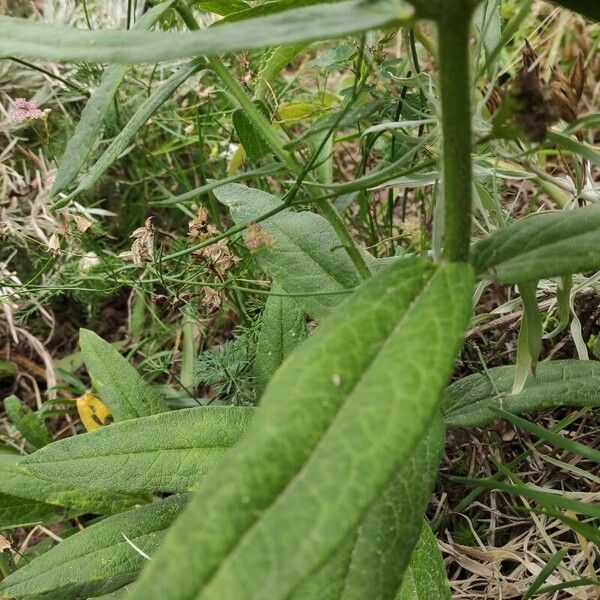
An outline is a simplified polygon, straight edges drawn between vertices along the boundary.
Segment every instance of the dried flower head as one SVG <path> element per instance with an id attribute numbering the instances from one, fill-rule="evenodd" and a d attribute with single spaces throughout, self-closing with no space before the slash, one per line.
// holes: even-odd
<path id="1" fill-rule="evenodd" d="M 53 233 L 50 238 L 47 245 L 49 253 L 54 256 L 58 255 L 60 251 L 60 240 L 57 233 Z"/>
<path id="2" fill-rule="evenodd" d="M 188 226 L 188 234 L 190 238 L 194 238 L 202 236 L 215 235 L 217 232 L 216 228 L 208 222 L 208 214 L 205 208 L 201 206 L 197 211 L 197 215 L 194 219 L 189 221 Z"/>
<path id="3" fill-rule="evenodd" d="M 200 249 L 194 252 L 194 255 L 206 260 L 223 276 L 241 260 L 235 255 L 234 255 L 228 247 L 228 239 L 223 239 L 216 243 Z"/>
<path id="4" fill-rule="evenodd" d="M 275 243 L 275 238 L 270 234 L 258 223 L 254 223 L 247 226 L 245 242 L 248 249 L 255 251 L 263 247 L 273 247 Z"/>
<path id="5" fill-rule="evenodd" d="M 128 260 L 132 260 L 135 265 L 140 265 L 144 262 L 154 261 L 154 235 L 152 225 L 152 216 L 145 220 L 144 226 L 136 229 L 129 237 L 134 239 L 130 251 L 120 253 L 119 257 Z"/>
<path id="6" fill-rule="evenodd" d="M 14 123 L 21 123 L 34 120 L 44 119 L 50 111 L 50 109 L 40 110 L 34 102 L 23 98 L 17 98 L 12 105 L 9 112 L 9 120 Z"/>
<path id="7" fill-rule="evenodd" d="M 216 310 L 220 308 L 221 304 L 221 296 L 219 291 L 213 288 L 209 287 L 204 287 L 202 295 L 203 297 L 203 302 L 205 306 L 212 310 Z"/>

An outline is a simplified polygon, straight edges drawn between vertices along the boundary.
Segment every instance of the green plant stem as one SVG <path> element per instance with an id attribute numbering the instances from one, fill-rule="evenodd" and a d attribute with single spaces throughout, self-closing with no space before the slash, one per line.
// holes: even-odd
<path id="1" fill-rule="evenodd" d="M 255 105 L 236 79 L 218 57 L 209 57 L 208 61 L 211 68 L 219 78 L 229 93 L 244 111 L 247 117 L 260 133 L 272 151 L 296 177 L 304 178 L 306 174 L 302 166 L 291 153 L 286 150 L 282 141 L 274 127 Z M 329 200 L 325 200 L 319 204 L 323 215 L 331 225 L 340 240 L 342 246 L 348 254 L 361 278 L 366 279 L 370 277 L 371 273 L 362 254 L 347 229 L 342 219 Z M 198 29 L 199 27 L 190 9 L 184 3 L 179 3 L 176 8 L 189 29 Z M 309 191 L 312 197 L 314 192 Z"/>
<path id="2" fill-rule="evenodd" d="M 469 65 L 469 34 L 472 9 L 470 0 L 446 0 L 443 12 L 438 22 L 443 138 L 443 170 L 445 214 L 444 257 L 450 262 L 466 262 L 469 258 L 472 201 L 471 116 Z"/>

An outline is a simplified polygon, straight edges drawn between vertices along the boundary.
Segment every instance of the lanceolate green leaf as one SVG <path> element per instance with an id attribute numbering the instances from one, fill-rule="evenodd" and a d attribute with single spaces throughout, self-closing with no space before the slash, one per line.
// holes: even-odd
<path id="1" fill-rule="evenodd" d="M 345 293 L 358 285 L 360 277 L 333 229 L 323 217 L 309 211 L 299 212 L 285 210 L 259 224 L 270 237 L 263 246 L 257 250 L 257 260 L 261 266 L 286 293 L 293 294 L 296 301 L 312 318 L 321 319 L 334 307 L 344 300 Z M 248 224 L 269 211 L 281 207 L 281 200 L 265 192 L 236 184 L 229 184 L 214 191 L 216 198 L 230 209 L 231 215 L 236 224 Z"/>
<path id="2" fill-rule="evenodd" d="M 107 68 L 98 87 L 89 99 L 82 113 L 75 131 L 69 140 L 64 154 L 60 161 L 60 167 L 51 189 L 51 195 L 55 195 L 66 189 L 80 172 L 89 154 L 107 111 L 113 101 L 115 94 L 127 71 L 127 66 L 115 65 Z M 135 23 L 134 30 L 148 30 L 168 8 L 172 6 L 176 0 L 168 0 L 149 10 Z"/>
<path id="3" fill-rule="evenodd" d="M 271 291 L 275 294 L 268 297 L 261 320 L 261 326 L 257 342 L 255 368 L 257 397 L 261 394 L 272 376 L 283 361 L 300 342 L 305 338 L 307 333 L 305 315 L 293 298 L 286 297 L 281 289 L 274 285 Z"/>
<path id="4" fill-rule="evenodd" d="M 22 527 L 40 523 L 50 523 L 59 521 L 70 516 L 73 512 L 60 507 L 29 499 L 0 493 L 0 530 Z"/>
<path id="5" fill-rule="evenodd" d="M 39 479 L 21 471 L 17 466 L 17 462 L 21 458 L 18 454 L 0 450 L 0 495 L 6 495 L 55 506 L 67 508 L 80 514 L 84 513 L 109 514 L 121 511 L 143 501 L 143 498 L 117 493 L 101 493 L 71 486 L 61 483 L 52 483 Z"/>
<path id="6" fill-rule="evenodd" d="M 19 598 L 53 600 L 81 600 L 111 592 L 133 581 L 147 560 L 126 540 L 125 536 L 143 552 L 150 555 L 156 550 L 166 530 L 188 501 L 187 496 L 176 496 L 162 502 L 134 509 L 103 520 L 64 540 L 48 552 L 25 565 L 0 583 L 0 594 L 2 598 Z"/>
<path id="7" fill-rule="evenodd" d="M 56 442 L 22 460 L 19 466 L 30 474 L 43 479 L 97 490 L 129 492 L 179 492 L 187 490 L 201 479 L 223 455 L 226 450 L 236 444 L 246 432 L 254 411 L 245 407 L 199 407 L 154 415 L 113 424 L 93 432 L 72 437 Z"/>
<path id="8" fill-rule="evenodd" d="M 452 598 L 442 557 L 438 547 L 436 539 L 429 525 L 424 523 L 419 541 L 412 555 L 409 567 L 403 580 L 402 585 L 395 600 L 451 600 Z"/>
<path id="9" fill-rule="evenodd" d="M 450 373 L 470 313 L 473 281 L 470 266 L 458 263 L 435 266 L 419 259 L 395 262 L 371 278 L 303 344 L 285 361 L 269 384 L 247 435 L 200 484 L 192 502 L 170 531 L 162 547 L 133 592 L 132 599 L 169 599 L 263 597 L 274 600 L 287 597 L 302 581 L 324 563 L 351 534 L 426 433 L 437 410 L 439 396 Z"/>
<path id="10" fill-rule="evenodd" d="M 4 406 L 8 417 L 24 438 L 35 448 L 40 448 L 50 443 L 52 439 L 48 431 L 38 416 L 25 404 L 20 399 L 13 395 L 4 400 Z"/>
<path id="11" fill-rule="evenodd" d="M 158 33 L 135 31 L 122 32 L 108 31 L 85 31 L 63 26 L 54 26 L 16 18 L 0 17 L 0 55 L 15 55 L 58 61 L 84 61 L 118 63 L 147 63 L 201 55 L 207 56 L 297 42 L 329 39 L 375 28 L 400 25 L 411 19 L 415 9 L 399 0 L 383 0 L 375 2 L 360 0 L 350 0 L 334 4 L 322 4 L 300 8 L 194 32 Z"/>
<path id="12" fill-rule="evenodd" d="M 190 4 L 193 6 L 223 16 L 229 15 L 240 11 L 244 11 L 250 7 L 247 3 L 241 0 L 195 0 Z"/>
<path id="13" fill-rule="evenodd" d="M 483 426 L 498 418 L 492 407 L 497 407 L 513 413 L 523 413 L 563 406 L 583 407 L 600 405 L 600 363 L 592 361 L 562 360 L 538 364 L 536 376 L 528 379 L 522 392 L 515 395 L 510 394 L 516 369 L 512 366 L 506 366 L 489 369 L 485 372 L 471 375 L 452 384 L 447 390 L 442 409 L 448 426 L 465 427 Z"/>
<path id="14" fill-rule="evenodd" d="M 478 273 L 491 277 L 499 283 L 508 284 L 559 276 L 600 269 L 600 254 L 598 250 L 598 240 L 600 236 L 600 206 L 594 206 L 589 208 L 566 211 L 549 211 L 528 217 L 500 230 L 473 247 L 473 263 Z"/>
<path id="15" fill-rule="evenodd" d="M 91 331 L 84 329 L 80 329 L 80 341 L 81 349 L 86 366 L 96 389 L 104 402 L 109 406 L 114 417 L 115 421 L 130 419 L 164 412 L 169 409 L 160 394 L 146 382 L 138 373 L 135 368 L 108 343 Z"/>
<path id="16" fill-rule="evenodd" d="M 79 194 L 92 188 L 100 178 L 126 149 L 135 135 L 141 128 L 160 107 L 163 103 L 167 101 L 179 86 L 183 84 L 193 73 L 199 69 L 201 64 L 199 60 L 193 60 L 177 71 L 158 89 L 151 95 L 147 99 L 137 111 L 81 181 L 75 191 L 64 200 L 56 203 L 53 208 L 58 208 Z"/>

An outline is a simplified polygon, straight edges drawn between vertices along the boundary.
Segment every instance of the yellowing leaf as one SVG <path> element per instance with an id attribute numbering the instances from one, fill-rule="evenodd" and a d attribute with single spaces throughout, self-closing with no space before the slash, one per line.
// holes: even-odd
<path id="1" fill-rule="evenodd" d="M 292 102 L 288 103 L 280 104 L 278 108 L 279 121 L 289 124 L 298 123 L 319 113 L 324 108 L 319 105 L 308 102 Z"/>
<path id="2" fill-rule="evenodd" d="M 96 396 L 92 392 L 87 392 L 80 397 L 76 401 L 77 408 L 81 421 L 88 432 L 96 430 L 107 424 L 111 416 L 111 410 Z"/>
<path id="3" fill-rule="evenodd" d="M 246 158 L 246 152 L 243 146 L 239 145 L 232 155 L 229 162 L 227 169 L 227 174 L 230 176 L 234 174 L 239 171 L 244 162 Z"/>

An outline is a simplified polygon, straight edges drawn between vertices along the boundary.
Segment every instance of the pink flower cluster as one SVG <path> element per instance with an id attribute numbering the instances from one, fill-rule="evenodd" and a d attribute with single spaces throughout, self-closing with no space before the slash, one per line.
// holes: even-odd
<path id="1" fill-rule="evenodd" d="M 31 120 L 44 119 L 49 111 L 49 109 L 43 110 L 39 109 L 34 102 L 23 98 L 17 98 L 13 103 L 9 113 L 9 118 L 12 123 L 20 123 Z"/>

